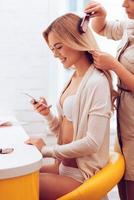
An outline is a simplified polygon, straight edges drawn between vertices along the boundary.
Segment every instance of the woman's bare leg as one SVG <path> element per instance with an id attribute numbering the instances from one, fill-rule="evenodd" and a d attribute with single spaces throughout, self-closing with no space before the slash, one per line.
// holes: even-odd
<path id="1" fill-rule="evenodd" d="M 65 194 L 70 192 L 76 188 L 81 185 L 81 183 L 75 180 L 70 177 L 61 176 L 61 175 L 45 173 L 41 173 L 40 176 L 40 200 L 55 200 L 59 197 Z"/>
<path id="2" fill-rule="evenodd" d="M 54 163 L 50 164 L 45 164 L 45 165 L 41 167 L 40 172 L 41 173 L 51 173 L 58 174 L 59 170 L 59 163 L 54 160 Z"/>

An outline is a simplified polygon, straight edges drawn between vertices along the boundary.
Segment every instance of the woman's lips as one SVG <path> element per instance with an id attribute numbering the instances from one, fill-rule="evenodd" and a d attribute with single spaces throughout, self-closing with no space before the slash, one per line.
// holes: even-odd
<path id="1" fill-rule="evenodd" d="M 66 61 L 66 58 L 64 58 L 59 60 L 63 63 Z"/>

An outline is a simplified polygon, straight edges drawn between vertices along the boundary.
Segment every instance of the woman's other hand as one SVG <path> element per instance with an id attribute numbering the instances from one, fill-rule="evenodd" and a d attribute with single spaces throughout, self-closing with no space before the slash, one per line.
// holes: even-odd
<path id="1" fill-rule="evenodd" d="M 87 13 L 92 13 L 91 17 L 105 17 L 107 14 L 105 9 L 99 2 L 95 1 L 90 1 L 90 2 L 85 8 L 84 12 Z"/>
<path id="2" fill-rule="evenodd" d="M 98 2 L 94 1 L 90 1 L 90 2 L 86 7 L 84 11 L 85 13 L 89 13 L 91 14 L 90 17 L 92 18 L 91 23 L 93 30 L 97 33 L 103 36 L 104 35 L 104 31 L 106 24 L 106 17 L 107 13 L 104 7 Z"/>
<path id="3" fill-rule="evenodd" d="M 46 145 L 42 138 L 31 138 L 26 141 L 25 142 L 26 144 L 35 145 L 38 149 L 40 152 L 43 146 L 47 146 Z"/>
<path id="4" fill-rule="evenodd" d="M 32 100 L 31 102 L 36 112 L 40 113 L 41 115 L 46 116 L 50 113 L 50 109 L 52 106 L 53 105 L 48 105 L 46 99 L 44 97 L 40 97 L 39 101 L 36 103 Z"/>
<path id="5" fill-rule="evenodd" d="M 106 70 L 112 70 L 114 71 L 117 65 L 117 63 L 118 61 L 111 55 L 107 53 L 101 51 L 95 50 L 89 52 L 92 54 L 94 61 L 94 66 L 99 69 Z"/>

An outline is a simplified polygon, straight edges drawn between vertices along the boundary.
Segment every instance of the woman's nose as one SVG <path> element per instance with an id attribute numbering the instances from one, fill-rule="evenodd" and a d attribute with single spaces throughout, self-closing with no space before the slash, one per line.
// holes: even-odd
<path id="1" fill-rule="evenodd" d="M 124 0 L 122 6 L 124 7 L 128 7 L 128 0 Z"/>
<path id="2" fill-rule="evenodd" d="M 55 49 L 54 52 L 54 57 L 59 57 L 60 53 L 58 52 L 59 51 Z"/>

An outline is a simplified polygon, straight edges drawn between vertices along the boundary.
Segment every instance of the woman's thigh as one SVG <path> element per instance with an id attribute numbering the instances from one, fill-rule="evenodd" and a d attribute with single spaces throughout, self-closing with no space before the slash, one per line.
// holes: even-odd
<path id="1" fill-rule="evenodd" d="M 53 162 L 55 163 L 47 164 L 43 165 L 40 170 L 40 173 L 51 173 L 58 174 L 59 170 L 59 163 L 57 162 Z"/>
<path id="2" fill-rule="evenodd" d="M 59 197 L 65 194 L 70 192 L 76 188 L 81 185 L 81 183 L 77 181 L 70 177 L 64 176 L 59 175 L 57 174 L 41 173 L 40 176 L 40 200 L 55 200 Z"/>

